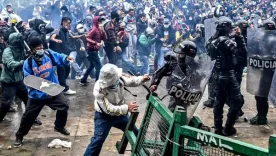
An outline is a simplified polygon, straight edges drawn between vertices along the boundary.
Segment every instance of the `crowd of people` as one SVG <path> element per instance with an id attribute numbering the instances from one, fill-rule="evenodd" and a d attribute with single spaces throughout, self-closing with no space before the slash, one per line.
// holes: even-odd
<path id="1" fill-rule="evenodd" d="M 136 110 L 138 106 L 135 102 L 124 104 L 121 82 L 127 86 L 137 86 L 149 80 L 149 76 L 151 70 L 157 71 L 163 68 L 166 63 L 165 55 L 171 51 L 177 43 L 181 42 L 188 47 L 192 47 L 194 53 L 184 54 L 193 57 L 208 54 L 212 59 L 217 60 L 209 85 L 209 99 L 203 104 L 209 107 L 214 107 L 215 125 L 216 133 L 222 135 L 229 136 L 236 133 L 234 126 L 236 118 L 243 115 L 241 107 L 244 101 L 240 91 L 241 77 L 246 64 L 246 45 L 247 41 L 246 31 L 247 27 L 256 27 L 268 20 L 275 28 L 275 2 L 261 0 L 257 1 L 249 0 L 220 1 L 196 0 L 181 0 L 133 1 L 123 0 L 115 1 L 98 0 L 93 2 L 70 0 L 39 2 L 23 7 L 7 3 L 0 16 L 0 61 L 2 96 L 0 111 L 0 121 L 10 121 L 5 117 L 8 111 L 16 111 L 16 106 L 12 106 L 18 97 L 26 106 L 26 110 L 22 118 L 20 127 L 16 135 L 16 141 L 14 145 L 18 147 L 22 145 L 23 138 L 28 132 L 33 124 L 42 125 L 37 116 L 45 104 L 58 112 L 55 124 L 55 130 L 65 135 L 71 134 L 65 128 L 68 112 L 68 104 L 64 95 L 75 95 L 76 91 L 71 90 L 66 81 L 68 77 L 79 80 L 80 85 L 85 86 L 89 83 L 88 76 L 96 81 L 94 89 L 96 116 L 95 114 L 95 135 L 88 147 L 85 155 L 98 155 L 111 127 L 114 126 L 123 130 L 128 120 L 126 114 Z M 55 97 L 50 97 L 45 93 L 25 87 L 23 80 L 27 75 L 34 75 L 51 81 L 65 87 L 63 93 Z M 232 28 L 236 28 L 234 34 L 235 41 L 226 39 L 225 51 L 233 52 L 235 48 L 240 51 L 238 65 L 231 65 L 232 58 L 218 58 L 212 54 L 213 41 L 222 36 L 229 36 Z M 216 28 L 217 33 L 209 39 L 205 37 L 205 30 L 204 20 L 219 18 Z M 222 127 L 222 108 L 227 99 L 230 110 L 225 128 Z M 266 124 L 267 108 L 263 114 L 254 118 L 250 123 L 257 124 Z M 130 71 L 140 77 L 134 78 L 125 77 L 119 80 L 120 75 L 117 66 L 125 71 Z M 114 93 L 120 102 L 116 103 L 110 94 L 114 91 L 118 92 L 119 85 L 119 93 Z M 255 97 L 259 103 L 267 103 L 267 99 Z M 151 84 L 151 90 L 155 91 L 159 81 Z M 104 120 L 108 124 L 100 129 L 96 124 L 101 124 Z M 221 76 L 227 77 L 227 81 L 219 81 Z M 107 76 L 115 79 L 107 80 Z M 218 64 L 224 61 L 228 64 Z M 111 116 L 122 116 L 117 118 Z M 103 136 L 99 134 L 105 132 Z M 107 121 L 109 119 L 115 122 Z"/>

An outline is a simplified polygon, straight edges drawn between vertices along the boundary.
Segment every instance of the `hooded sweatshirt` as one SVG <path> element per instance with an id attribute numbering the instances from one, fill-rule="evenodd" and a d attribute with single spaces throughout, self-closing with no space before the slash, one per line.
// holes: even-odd
<path id="1" fill-rule="evenodd" d="M 17 33 L 14 33 L 9 36 L 9 47 L 5 49 L 2 56 L 2 60 L 4 67 L 1 74 L 1 78 L 0 81 L 6 83 L 14 83 L 22 81 L 24 77 L 23 74 L 23 69 L 22 69 L 24 61 L 25 54 L 24 53 L 24 48 L 23 37 L 21 34 Z"/>
<path id="2" fill-rule="evenodd" d="M 99 51 L 100 48 L 101 47 L 97 45 L 97 43 L 101 43 L 102 39 L 104 42 L 106 39 L 107 38 L 106 33 L 101 30 L 100 30 L 99 26 L 99 22 L 98 21 L 100 17 L 99 16 L 95 16 L 93 20 L 93 25 L 94 25 L 92 29 L 88 32 L 88 36 L 86 37 L 87 41 L 87 49 L 91 51 Z"/>

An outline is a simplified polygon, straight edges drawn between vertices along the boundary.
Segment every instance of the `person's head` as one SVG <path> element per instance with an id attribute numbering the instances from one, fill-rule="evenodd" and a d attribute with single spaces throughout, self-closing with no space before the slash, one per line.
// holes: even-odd
<path id="1" fill-rule="evenodd" d="M 249 28 L 249 23 L 245 20 L 238 20 L 236 23 L 237 26 L 243 31 L 247 31 L 248 26 Z"/>
<path id="2" fill-rule="evenodd" d="M 152 37 L 156 34 L 154 34 L 154 30 L 152 28 L 148 27 L 147 29 L 146 27 L 145 33 L 147 37 Z"/>
<path id="3" fill-rule="evenodd" d="M 90 13 L 95 14 L 96 10 L 96 7 L 94 6 L 90 6 L 89 9 Z"/>
<path id="4" fill-rule="evenodd" d="M 132 8 L 130 8 L 128 14 L 133 17 L 134 15 L 134 9 Z"/>
<path id="5" fill-rule="evenodd" d="M 112 11 L 111 14 L 111 19 L 115 24 L 119 23 L 120 19 L 120 16 L 118 12 L 116 11 Z"/>
<path id="6" fill-rule="evenodd" d="M 30 48 L 31 52 L 31 53 L 36 61 L 39 63 L 41 63 L 43 59 L 44 55 L 44 50 L 43 43 L 40 37 L 32 37 L 31 39 L 30 37 L 28 44 Z"/>
<path id="7" fill-rule="evenodd" d="M 196 56 L 197 52 L 197 47 L 195 43 L 191 41 L 181 41 L 183 42 L 179 42 L 174 46 L 173 50 L 177 55 L 178 63 L 181 64 L 185 64 L 186 62 L 186 56 L 193 58 Z"/>
<path id="8" fill-rule="evenodd" d="M 82 23 L 78 23 L 80 24 L 77 24 L 76 28 L 78 33 L 81 34 L 83 34 L 85 32 L 84 25 Z"/>
<path id="9" fill-rule="evenodd" d="M 68 30 L 70 30 L 71 26 L 71 22 L 72 22 L 70 18 L 68 17 L 63 17 L 61 22 L 61 26 L 64 28 Z"/>
<path id="10" fill-rule="evenodd" d="M 110 64 L 108 63 L 101 68 L 99 78 L 99 85 L 101 89 L 106 89 L 115 90 L 117 89 L 119 84 L 119 80 L 122 74 L 122 69 L 117 67 L 116 65 Z"/>
<path id="11" fill-rule="evenodd" d="M 143 13 L 140 15 L 141 21 L 146 22 L 147 20 L 146 15 L 147 14 Z"/>
<path id="12" fill-rule="evenodd" d="M 13 13 L 13 9 L 11 5 L 12 4 L 8 4 L 7 6 L 6 4 L 6 9 L 8 13 L 11 13 L 9 14 Z"/>
<path id="13" fill-rule="evenodd" d="M 69 11 L 67 7 L 68 6 L 63 5 L 65 6 L 63 6 L 60 8 L 61 12 L 64 12 L 62 13 L 67 12 Z"/>
<path id="14" fill-rule="evenodd" d="M 267 19 L 266 21 L 265 19 L 261 25 L 261 29 L 262 28 L 266 30 L 276 30 L 276 26 L 274 21 Z"/>
<path id="15" fill-rule="evenodd" d="M 170 20 L 166 18 L 165 20 L 164 18 L 164 24 L 163 24 L 165 29 L 168 29 L 169 28 L 171 24 Z"/>
<path id="16" fill-rule="evenodd" d="M 234 27 L 235 29 L 233 22 L 230 18 L 223 16 L 221 17 L 220 17 L 216 23 L 216 29 L 221 35 L 225 35 L 227 36 L 231 34 L 233 30 Z"/>
<path id="17" fill-rule="evenodd" d="M 119 30 L 122 31 L 126 30 L 125 29 L 125 25 L 126 26 L 125 22 L 120 22 L 119 26 Z"/>
<path id="18" fill-rule="evenodd" d="M 20 33 L 13 33 L 9 35 L 9 37 L 8 42 L 9 40 L 9 46 L 12 47 L 20 48 L 24 48 L 24 39 L 22 34 Z"/>

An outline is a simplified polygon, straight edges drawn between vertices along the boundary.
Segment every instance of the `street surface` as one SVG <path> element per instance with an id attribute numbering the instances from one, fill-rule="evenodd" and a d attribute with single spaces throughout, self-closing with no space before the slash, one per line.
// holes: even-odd
<path id="1" fill-rule="evenodd" d="M 49 107 L 45 106 L 39 115 L 39 119 L 42 121 L 43 125 L 38 127 L 36 126 L 32 128 L 28 135 L 24 137 L 24 142 L 22 148 L 13 148 L 13 143 L 15 139 L 15 134 L 19 126 L 21 117 L 24 110 L 24 105 L 20 106 L 17 113 L 8 113 L 8 116 L 14 120 L 10 123 L 0 123 L 0 155 L 3 156 L 77 156 L 82 156 L 93 135 L 94 127 L 94 109 L 93 104 L 94 100 L 92 91 L 94 82 L 92 81 L 88 87 L 81 87 L 77 81 L 69 80 L 69 85 L 72 89 L 77 91 L 77 95 L 73 96 L 67 96 L 70 101 L 69 104 L 69 113 L 67 127 L 71 133 L 69 137 L 64 136 L 54 131 L 55 111 L 52 111 Z M 239 140 L 266 148 L 268 147 L 268 140 L 270 135 L 275 134 L 276 124 L 276 110 L 270 105 L 268 116 L 269 124 L 264 126 L 251 126 L 248 122 L 244 122 L 244 117 L 251 118 L 256 114 L 256 109 L 254 96 L 249 94 L 245 90 L 245 76 L 242 85 L 242 90 L 245 100 L 245 104 L 243 108 L 245 115 L 239 119 L 236 125 L 238 132 L 233 138 Z M 102 149 L 101 156 L 115 156 L 119 155 L 116 150 L 115 145 L 117 141 L 121 139 L 123 132 L 114 128 L 113 127 Z M 133 93 L 138 95 L 137 99 L 127 93 L 127 98 L 129 101 L 134 100 L 140 105 L 139 110 L 140 112 L 137 123 L 138 128 L 143 116 L 143 112 L 145 111 L 146 103 L 146 92 L 144 88 L 140 87 L 136 89 L 130 89 Z M 207 96 L 207 87 L 204 96 L 195 114 L 195 115 L 199 116 L 203 123 L 211 127 L 213 126 L 213 110 L 209 108 L 203 109 L 202 102 L 206 100 Z M 66 141 L 72 141 L 72 149 L 61 148 L 53 149 L 47 147 L 50 142 L 56 138 Z M 228 108 L 225 107 L 225 116 Z M 130 155 L 129 151 L 124 155 Z M 126 149 L 130 150 L 130 146 Z M 11 149 L 7 149 L 11 146 Z M 226 117 L 224 119 L 225 122 Z"/>

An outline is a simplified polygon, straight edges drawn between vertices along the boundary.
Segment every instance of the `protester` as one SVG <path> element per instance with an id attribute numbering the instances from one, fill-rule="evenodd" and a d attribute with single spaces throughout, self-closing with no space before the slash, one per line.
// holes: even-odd
<path id="1" fill-rule="evenodd" d="M 106 33 L 104 32 L 103 25 L 101 24 L 103 20 L 99 17 L 101 16 L 95 16 L 93 20 L 93 27 L 88 33 L 87 38 L 86 36 L 87 41 L 87 45 L 88 55 L 87 59 L 89 60 L 90 64 L 89 68 L 86 71 L 80 83 L 84 86 L 87 82 L 88 75 L 90 74 L 94 67 L 95 67 L 96 71 L 96 81 L 98 80 L 100 72 L 101 66 L 101 64 L 100 59 L 98 55 L 100 48 L 102 45 L 102 41 L 105 41 L 106 39 Z"/>
<path id="2" fill-rule="evenodd" d="M 95 97 L 95 108 L 96 112 L 95 113 L 94 124 L 95 126 L 94 135 L 91 139 L 91 141 L 86 150 L 84 154 L 86 156 L 99 156 L 102 146 L 110 131 L 111 127 L 115 127 L 123 131 L 124 131 L 128 122 L 128 112 L 133 112 L 138 109 L 138 105 L 134 101 L 127 103 L 125 99 L 124 87 L 135 87 L 141 85 L 149 80 L 149 76 L 147 75 L 136 77 L 127 77 L 122 75 L 121 72 L 117 66 L 111 64 L 107 64 L 102 67 L 100 74 L 99 79 L 95 84 L 94 88 L 93 93 Z M 135 127 L 134 132 L 137 136 L 138 132 Z"/>
<path id="3" fill-rule="evenodd" d="M 69 107 L 67 103 L 67 100 L 62 93 L 54 97 L 51 97 L 47 94 L 32 88 L 28 88 L 28 93 L 23 95 L 28 95 L 29 97 L 28 104 L 25 112 L 22 117 L 19 129 L 16 134 L 16 140 L 13 147 L 19 147 L 22 145 L 24 136 L 27 135 L 34 121 L 42 109 L 45 105 L 49 106 L 52 110 L 57 110 L 55 125 L 55 130 L 65 135 L 71 135 L 65 128 L 67 120 L 68 112 L 67 112 Z M 32 75 L 39 77 L 43 77 L 45 79 L 54 83 L 59 84 L 57 77 L 56 79 L 55 71 L 53 67 L 56 63 L 58 65 L 63 64 L 67 64 L 74 59 L 72 57 L 57 53 L 50 50 L 44 50 L 42 40 L 39 38 L 30 38 L 29 45 L 31 49 L 31 57 L 24 61 L 24 65 L 23 67 L 24 73 L 24 77 Z M 38 68 L 43 66 L 47 66 L 47 68 L 42 68 L 43 70 L 39 71 Z"/>

